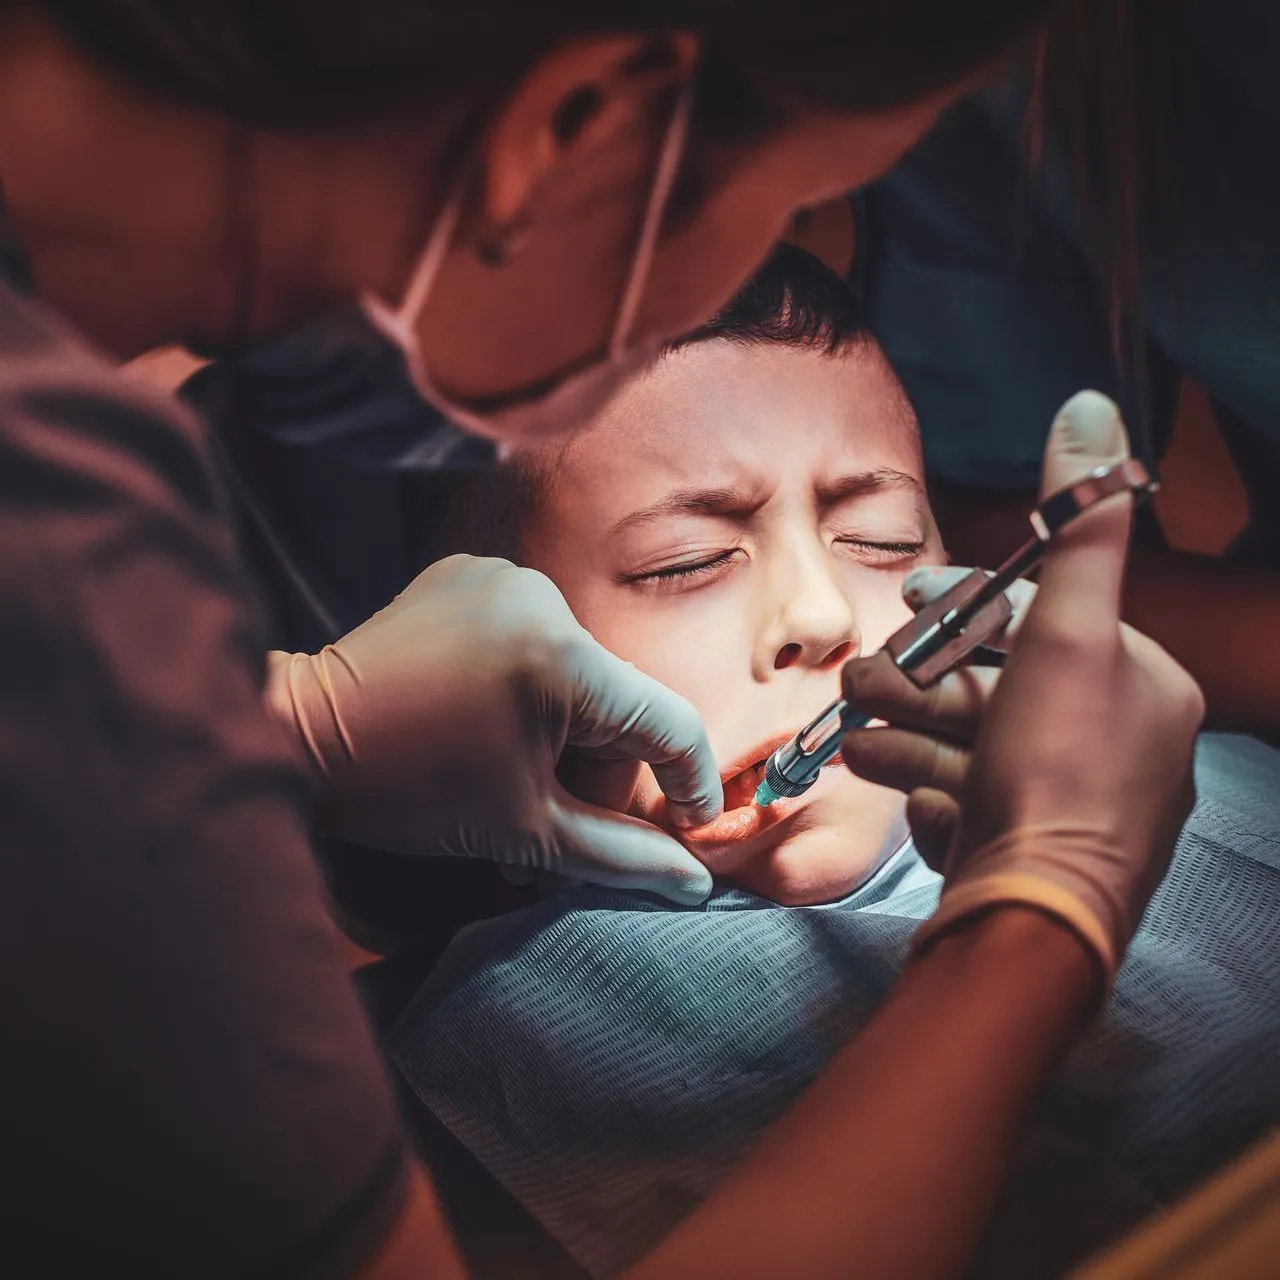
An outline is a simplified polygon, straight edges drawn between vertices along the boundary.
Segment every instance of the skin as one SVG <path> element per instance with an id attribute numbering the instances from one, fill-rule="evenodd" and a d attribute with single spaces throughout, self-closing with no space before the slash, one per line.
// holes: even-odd
<path id="1" fill-rule="evenodd" d="M 524 465 L 548 477 L 522 532 L 521 560 L 551 576 L 584 626 L 606 647 L 691 700 L 705 722 L 726 782 L 726 815 L 706 829 L 680 833 L 664 820 L 662 795 L 647 768 L 639 775 L 630 810 L 674 831 L 714 871 L 766 897 L 789 904 L 826 902 L 844 896 L 869 875 L 906 838 L 903 797 L 837 768 L 828 769 L 807 796 L 762 811 L 749 804 L 760 770 L 736 777 L 839 696 L 839 667 L 850 658 L 874 651 L 910 616 L 901 596 L 903 578 L 917 564 L 938 562 L 942 554 L 925 498 L 916 421 L 898 383 L 876 346 L 866 342 L 837 355 L 777 344 L 743 345 L 715 338 L 671 353 L 627 386 L 596 421 L 566 448 L 544 447 L 519 455 Z"/>
<path id="2" fill-rule="evenodd" d="M 455 178 L 441 160 L 464 132 L 472 136 L 462 218 L 417 331 L 436 385 L 461 400 L 509 394 L 601 353 L 610 331 L 676 91 L 693 74 L 698 41 L 685 35 L 666 40 L 667 58 L 634 63 L 647 42 L 629 37 L 577 41 L 550 52 L 502 96 L 459 101 L 414 124 L 304 137 L 235 125 L 223 117 L 159 101 L 97 69 L 37 15 L 0 19 L 0 162 L 7 213 L 31 260 L 42 297 L 102 347 L 123 360 L 174 341 L 208 353 L 371 291 L 395 305 Z M 684 178 L 694 177 L 701 200 L 662 235 L 637 317 L 635 337 L 668 337 L 693 327 L 727 300 L 781 234 L 795 210 L 854 187 L 886 169 L 966 86 L 958 86 L 914 105 L 874 116 L 848 117 L 789 107 L 779 128 L 748 146 L 719 145 L 695 132 L 686 148 Z M 561 107 L 585 91 L 594 94 L 595 108 L 568 138 L 557 125 Z M 505 237 L 516 246 L 499 267 L 485 261 L 486 247 Z"/>

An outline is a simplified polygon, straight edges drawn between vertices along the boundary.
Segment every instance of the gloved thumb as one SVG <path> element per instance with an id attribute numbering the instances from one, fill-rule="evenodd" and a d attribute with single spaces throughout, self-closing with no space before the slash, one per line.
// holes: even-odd
<path id="1" fill-rule="evenodd" d="M 1100 502 L 1071 521 L 1055 535 L 1046 552 L 1040 579 L 1040 602 L 1049 596 L 1049 609 L 1065 618 L 1081 609 L 1092 611 L 1099 621 L 1118 619 L 1132 512 L 1132 498 L 1122 493 Z M 1055 420 L 1049 436 L 1042 473 L 1042 496 L 1079 482 L 1099 468 L 1120 462 L 1129 455 L 1129 439 L 1116 404 L 1096 391 L 1082 391 L 1065 403 Z"/>
<path id="2" fill-rule="evenodd" d="M 1107 397 L 1095 391 L 1084 391 L 1071 398 L 1058 413 L 1048 439 L 1042 471 L 1041 498 L 1076 483 L 1100 467 L 1109 466 L 1129 456 L 1128 436 L 1116 405 Z M 907 575 L 903 587 L 903 600 L 915 613 L 945 595 L 972 571 L 968 566 L 920 566 Z M 1129 522 L 1128 509 L 1123 500 L 1113 499 L 1101 505 L 1112 510 L 1086 513 L 1073 524 L 1085 523 L 1095 514 L 1111 517 L 1109 526 L 1104 517 L 1103 526 L 1110 529 L 1109 545 L 1113 545 L 1122 528 L 1126 540 Z M 1035 587 L 1021 579 L 1005 591 L 1015 612 L 1005 634 L 1014 635 L 1035 597 Z M 1060 532 L 1054 542 L 1069 541 L 1074 528 Z"/>
<path id="3" fill-rule="evenodd" d="M 1118 408 L 1112 400 L 1097 391 L 1086 390 L 1078 393 L 1066 402 L 1060 410 L 1050 430 L 1043 463 L 1040 495 L 1042 500 L 1058 490 L 1078 482 L 1098 468 L 1115 464 L 1129 456 L 1129 443 L 1126 430 Z"/>
<path id="4" fill-rule="evenodd" d="M 704 902 L 712 890 L 712 873 L 675 839 L 645 821 L 588 803 L 559 788 L 551 804 L 553 836 L 557 849 L 557 870 L 568 876 L 598 884 L 658 894 L 679 905 L 693 906 Z"/>

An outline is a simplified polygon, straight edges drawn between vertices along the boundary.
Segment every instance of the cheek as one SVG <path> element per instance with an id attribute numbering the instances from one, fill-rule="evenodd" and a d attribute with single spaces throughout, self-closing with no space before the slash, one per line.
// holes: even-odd
<path id="1" fill-rule="evenodd" d="M 678 603 L 649 599 L 622 590 L 596 600 L 579 620 L 605 648 L 689 700 L 699 712 L 713 735 L 716 718 L 731 701 L 732 690 L 750 675 L 746 636 L 740 612 L 729 599 L 715 599 L 715 592 L 691 593 Z"/>
<path id="2" fill-rule="evenodd" d="M 730 599 L 715 599 L 715 592 L 692 593 L 676 602 L 652 600 L 626 591 L 610 590 L 575 608 L 579 620 L 605 648 L 687 699 L 698 711 L 713 743 L 718 741 L 735 707 L 739 706 L 744 685 L 750 683 L 750 654 L 741 609 Z M 661 805 L 661 792 L 650 770 L 643 767 L 630 810 L 639 816 L 651 816 Z"/>
<path id="3" fill-rule="evenodd" d="M 854 602 L 863 656 L 877 651 L 891 635 L 911 617 L 911 611 L 902 598 L 902 588 L 907 572 L 870 569 L 858 566 L 849 570 L 847 588 L 850 599 Z"/>

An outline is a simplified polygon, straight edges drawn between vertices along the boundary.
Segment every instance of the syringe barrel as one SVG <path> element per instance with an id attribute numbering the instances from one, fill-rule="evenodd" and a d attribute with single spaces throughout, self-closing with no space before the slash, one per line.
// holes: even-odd
<path id="1" fill-rule="evenodd" d="M 842 700 L 837 700 L 806 726 L 797 737 L 774 753 L 765 764 L 765 783 L 778 797 L 791 797 L 804 794 L 815 782 L 821 770 L 838 752 L 843 735 L 852 729 L 866 726 L 872 718 L 852 709 Z"/>

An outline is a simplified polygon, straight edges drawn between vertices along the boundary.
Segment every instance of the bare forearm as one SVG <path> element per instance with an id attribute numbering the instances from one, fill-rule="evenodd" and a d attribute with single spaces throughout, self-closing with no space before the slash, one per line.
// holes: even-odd
<path id="1" fill-rule="evenodd" d="M 1063 927 L 1030 911 L 1005 908 L 946 938 L 906 972 L 885 1008 L 717 1193 L 651 1256 L 628 1274 L 630 1280 L 684 1276 L 769 1277 L 792 1273 L 816 1280 L 829 1276 L 941 1277 L 960 1273 L 978 1238 L 1031 1104 L 1035 1101 L 1095 1003 L 1097 975 L 1085 949 Z"/>

